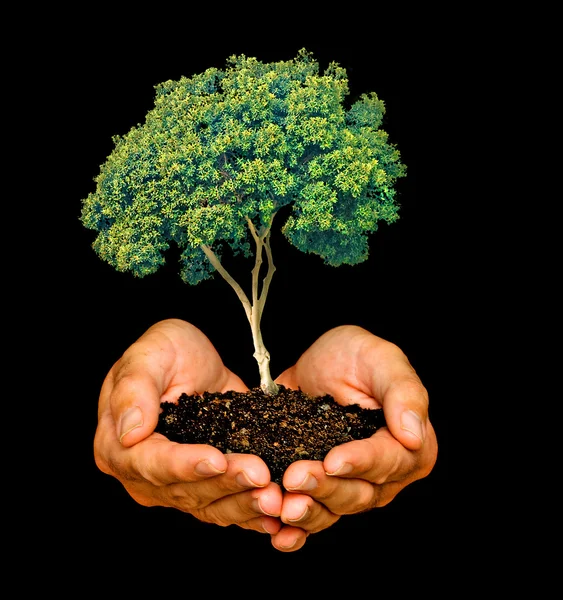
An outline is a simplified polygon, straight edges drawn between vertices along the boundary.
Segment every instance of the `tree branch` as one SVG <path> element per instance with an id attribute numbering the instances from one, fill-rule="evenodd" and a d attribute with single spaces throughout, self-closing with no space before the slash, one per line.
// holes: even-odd
<path id="1" fill-rule="evenodd" d="M 260 269 L 262 262 L 262 249 L 263 245 L 262 240 L 257 233 L 253 223 L 249 217 L 246 217 L 247 222 L 253 238 L 254 238 L 256 246 L 255 265 L 252 271 L 252 306 L 253 308 L 257 307 L 258 299 L 258 281 Z"/>
<path id="2" fill-rule="evenodd" d="M 273 213 L 267 227 L 263 231 L 262 235 L 258 235 L 255 227 L 250 218 L 246 218 L 251 233 L 255 241 L 257 250 L 256 252 L 255 267 L 253 268 L 252 283 L 252 302 L 253 310 L 257 312 L 258 316 L 258 323 L 260 322 L 266 299 L 272 278 L 276 269 L 273 260 L 270 243 L 270 235 L 274 217 L 276 213 Z M 263 280 L 261 293 L 258 297 L 258 281 L 259 273 L 262 263 L 262 250 L 265 249 L 268 261 L 268 270 Z"/>
<path id="3" fill-rule="evenodd" d="M 250 323 L 251 321 L 252 311 L 250 303 L 242 288 L 226 270 L 222 265 L 218 258 L 208 246 L 204 244 L 201 244 L 201 248 L 211 263 L 220 274 L 234 290 L 243 305 L 247 317 Z"/>
<path id="4" fill-rule="evenodd" d="M 259 300 L 260 306 L 260 312 L 262 312 L 265 304 L 266 299 L 270 285 L 272 279 L 276 268 L 273 262 L 273 259 L 270 242 L 271 222 L 270 226 L 264 240 L 265 244 L 265 249 L 268 261 L 268 270 L 263 282 L 262 292 Z M 273 222 L 273 216 L 272 219 Z"/>

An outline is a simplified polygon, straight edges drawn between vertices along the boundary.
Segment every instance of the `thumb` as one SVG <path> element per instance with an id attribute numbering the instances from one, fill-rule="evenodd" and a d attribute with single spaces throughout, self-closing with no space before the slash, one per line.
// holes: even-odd
<path id="1" fill-rule="evenodd" d="M 405 380 L 396 383 L 385 393 L 383 400 L 383 406 L 387 426 L 393 436 L 406 448 L 412 450 L 418 450 L 422 447 L 427 434 L 428 422 L 428 394 L 424 386 L 417 380 Z"/>
<path id="2" fill-rule="evenodd" d="M 130 447 L 143 440 L 153 433 L 157 425 L 160 412 L 161 392 L 157 387 L 156 383 L 151 377 L 143 376 L 123 377 L 115 382 L 109 396 L 109 407 L 115 423 L 117 436 L 121 444 L 125 447 Z"/>

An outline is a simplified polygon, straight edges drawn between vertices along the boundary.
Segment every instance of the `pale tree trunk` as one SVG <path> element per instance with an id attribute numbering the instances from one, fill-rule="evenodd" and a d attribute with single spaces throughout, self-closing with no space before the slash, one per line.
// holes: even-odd
<path id="1" fill-rule="evenodd" d="M 258 233 L 251 220 L 247 218 L 248 224 L 256 245 L 255 265 L 252 271 L 252 303 L 248 298 L 240 286 L 224 268 L 217 257 L 208 246 L 202 244 L 202 249 L 212 264 L 221 275 L 232 287 L 242 303 L 251 328 L 254 350 L 254 357 L 258 363 L 260 378 L 260 387 L 267 395 L 274 395 L 278 393 L 279 387 L 272 379 L 270 371 L 270 355 L 264 344 L 261 331 L 261 320 L 271 280 L 276 269 L 273 263 L 270 242 L 270 234 L 273 217 L 268 226 Z M 263 251 L 266 251 L 267 263 L 267 272 L 262 283 L 262 289 L 259 291 L 259 276 L 263 258 Z"/>

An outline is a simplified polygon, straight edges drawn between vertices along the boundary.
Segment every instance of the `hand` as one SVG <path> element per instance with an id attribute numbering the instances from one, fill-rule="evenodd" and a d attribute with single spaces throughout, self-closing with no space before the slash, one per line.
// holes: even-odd
<path id="1" fill-rule="evenodd" d="M 318 532 L 334 524 L 342 515 L 359 513 L 388 504 L 405 486 L 430 474 L 437 459 L 437 438 L 428 417 L 428 394 L 415 371 L 402 351 L 395 345 L 357 326 L 340 326 L 325 333 L 303 354 L 295 365 L 282 373 L 275 381 L 289 388 L 300 389 L 312 396 L 331 394 L 341 405 L 356 403 L 365 408 L 383 408 L 387 424 L 368 439 L 353 441 L 333 448 L 323 461 L 299 461 L 290 465 L 284 474 L 283 483 L 288 492 L 284 494 L 281 521 L 291 526 L 286 533 L 285 527 L 273 537 L 274 546 L 277 539 L 296 535 L 295 530 L 298 526 L 307 534 Z"/>
<path id="2" fill-rule="evenodd" d="M 183 391 L 188 394 L 206 391 L 248 390 L 242 380 L 225 367 L 209 339 L 197 328 L 183 321 L 171 319 L 154 324 L 133 344 L 113 366 L 104 381 L 99 398 L 98 423 L 94 443 L 95 461 L 100 470 L 118 479 L 134 499 L 142 505 L 171 507 L 191 514 L 199 520 L 224 526 L 235 524 L 243 528 L 275 535 L 281 528 L 280 516 L 282 497 L 280 486 L 271 482 L 268 467 L 259 457 L 248 454 L 225 454 L 209 445 L 173 443 L 160 434 L 153 433 L 158 421 L 161 401 L 176 401 Z"/>

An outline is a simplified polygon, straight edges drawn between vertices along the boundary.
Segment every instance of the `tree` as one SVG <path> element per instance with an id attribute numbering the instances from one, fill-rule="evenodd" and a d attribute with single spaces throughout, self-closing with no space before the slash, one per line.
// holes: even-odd
<path id="1" fill-rule="evenodd" d="M 327 265 L 357 264 L 368 258 L 368 234 L 376 231 L 380 220 L 391 223 L 399 218 L 394 183 L 407 172 L 396 147 L 388 141 L 388 134 L 380 128 L 386 106 L 374 92 L 364 94 L 346 110 L 344 103 L 349 92 L 346 71 L 333 61 L 321 75 L 313 55 L 303 48 L 293 60 L 266 64 L 243 55 L 228 58 L 225 69 L 210 68 L 196 76 L 157 84 L 154 108 L 148 112 L 144 124 L 138 124 L 123 136 L 113 136 L 114 148 L 96 176 L 96 189 L 82 202 L 81 223 L 98 233 L 92 245 L 97 254 L 119 271 L 130 271 L 139 278 L 155 272 L 165 261 L 165 253 L 173 242 L 182 250 L 180 277 L 192 286 L 219 273 L 237 293 L 250 324 L 262 390 L 273 395 L 278 389 L 270 374 L 270 357 L 262 339 L 261 320 L 275 268 L 269 239 L 275 219 L 282 207 L 292 205 L 281 232 L 299 250 L 319 255 Z M 226 249 L 254 258 L 250 299 L 222 264 L 221 259 Z M 260 279 L 265 254 L 264 276 Z"/>

